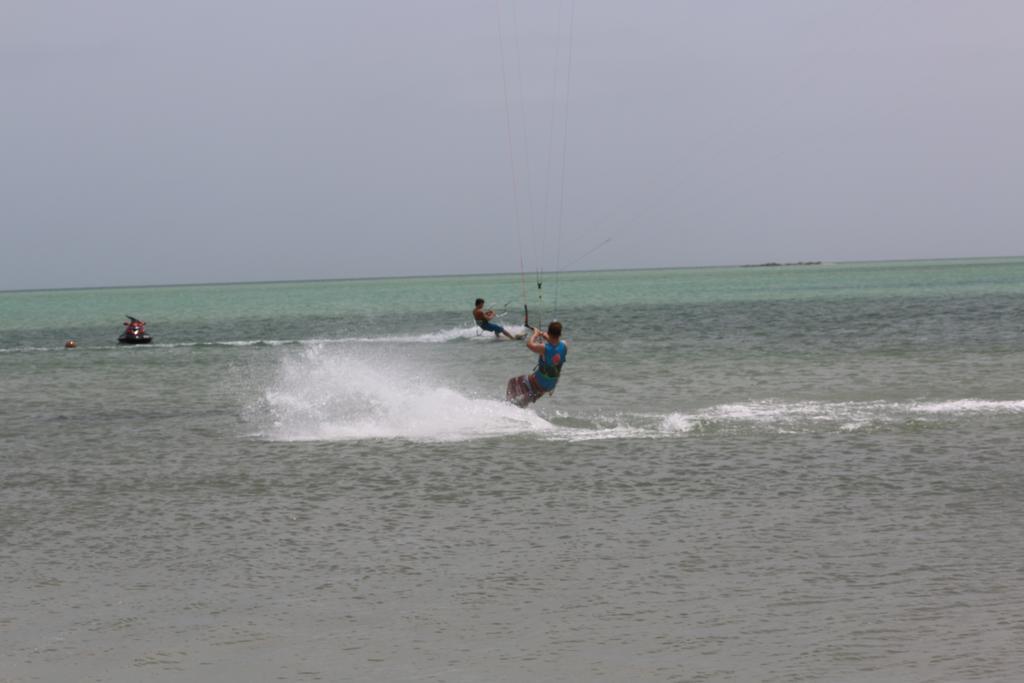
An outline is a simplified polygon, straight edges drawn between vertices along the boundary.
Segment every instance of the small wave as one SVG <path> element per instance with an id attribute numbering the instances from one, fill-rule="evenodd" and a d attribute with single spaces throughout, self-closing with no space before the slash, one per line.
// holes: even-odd
<path id="1" fill-rule="evenodd" d="M 485 333 L 477 327 L 454 327 L 448 329 L 419 334 L 325 338 L 287 339 L 217 340 L 205 340 L 170 342 L 154 341 L 145 348 L 243 347 L 274 347 L 294 345 L 314 346 L 365 343 L 427 344 L 466 340 L 489 342 L 495 341 L 495 336 L 490 333 Z M 0 348 L 0 353 L 11 353 L 65 351 L 63 345 L 52 347 L 20 347 Z M 80 345 L 79 348 L 124 348 L 120 344 L 110 343 L 101 345 Z M 509 325 L 504 327 L 513 335 L 523 334 L 527 328 L 515 325 Z"/>
<path id="2" fill-rule="evenodd" d="M 403 343 L 443 343 L 463 339 L 493 342 L 496 338 L 492 333 L 484 332 L 479 327 L 455 327 L 435 332 L 415 335 L 400 335 L 372 337 L 346 338 L 332 341 L 341 342 Z M 508 325 L 504 328 L 514 335 L 525 333 L 526 328 L 522 326 Z"/>
<path id="3" fill-rule="evenodd" d="M 399 355 L 361 346 L 345 348 L 316 343 L 282 355 L 269 381 L 261 387 L 246 416 L 257 426 L 257 437 L 283 441 L 407 440 L 417 442 L 463 441 L 522 435 L 539 439 L 571 442 L 622 439 L 658 439 L 719 433 L 760 434 L 842 433 L 863 430 L 917 428 L 924 426 L 941 426 L 972 415 L 1024 414 L 1024 400 L 957 399 L 941 401 L 795 401 L 766 400 L 718 404 L 691 412 L 651 413 L 622 412 L 609 415 L 588 415 L 557 410 L 546 418 L 548 406 L 523 410 L 491 397 L 478 397 L 451 385 L 421 365 L 404 361 Z"/>
<path id="4" fill-rule="evenodd" d="M 169 347 L 230 346 L 242 347 L 251 346 L 275 346 L 298 345 L 312 346 L 339 345 L 362 343 L 410 343 L 417 344 L 444 343 L 463 339 L 487 341 L 494 341 L 494 336 L 489 333 L 483 333 L 478 327 L 455 327 L 430 333 L 399 335 L 338 337 L 322 337 L 298 339 L 271 339 L 196 341 L 163 343 L 154 342 L 152 346 Z M 506 326 L 512 334 L 522 333 L 526 328 L 519 326 Z"/>
<path id="5" fill-rule="evenodd" d="M 759 431 L 788 432 L 855 430 L 868 425 L 886 420 L 892 405 L 885 402 L 803 402 L 789 403 L 774 401 L 758 401 L 713 406 L 692 414 L 672 413 L 664 418 L 660 428 L 667 433 L 685 433 L 718 429 L 732 429 L 745 428 Z"/>
<path id="6" fill-rule="evenodd" d="M 274 440 L 335 440 L 402 439 L 414 441 L 459 441 L 521 434 L 545 440 L 572 442 L 623 439 L 656 439 L 717 433 L 758 434 L 842 433 L 863 430 L 918 428 L 923 425 L 940 426 L 971 415 L 1024 414 L 1024 400 L 959 399 L 942 401 L 852 401 L 848 402 L 767 400 L 720 404 L 692 412 L 673 412 L 668 414 L 630 413 L 584 416 L 558 411 L 547 420 L 532 409 L 521 410 L 499 400 L 471 397 L 422 373 L 422 369 L 380 364 L 355 354 L 356 350 L 331 350 L 318 345 L 284 361 L 278 376 L 264 392 L 261 436 Z"/>
<path id="7" fill-rule="evenodd" d="M 59 351 L 69 350 L 62 347 L 20 347 L 0 348 L 0 353 L 29 353 L 36 352 Z"/>
<path id="8" fill-rule="evenodd" d="M 933 402 L 918 401 L 902 402 L 881 401 L 835 402 L 806 401 L 802 402 L 758 401 L 714 406 L 692 413 L 671 413 L 662 419 L 660 429 L 665 433 L 676 434 L 719 429 L 744 429 L 784 433 L 853 431 L 921 423 L 930 419 L 936 424 L 941 424 L 943 418 L 967 417 L 977 414 L 1013 414 L 1024 413 L 1024 400 L 1003 400 L 959 399 Z"/>
<path id="9" fill-rule="evenodd" d="M 1024 400 L 1010 400 L 998 401 L 974 399 L 962 399 L 949 401 L 925 403 L 913 403 L 908 407 L 908 411 L 927 414 L 959 414 L 982 413 L 1024 413 Z"/>
<path id="10" fill-rule="evenodd" d="M 486 337 L 478 327 L 455 327 L 444 330 L 428 333 L 408 335 L 394 335 L 386 336 L 345 338 L 337 341 L 348 342 L 397 343 L 443 343 L 463 339 L 489 339 L 493 336 L 487 333 Z"/>
<path id="11" fill-rule="evenodd" d="M 268 346 L 272 347 L 292 345 L 298 345 L 314 342 L 305 340 L 273 339 L 258 339 L 256 340 L 226 340 L 204 341 L 174 342 L 166 342 L 162 343 L 154 342 L 149 346 L 157 348 L 186 348 L 209 347 L 251 347 Z"/>

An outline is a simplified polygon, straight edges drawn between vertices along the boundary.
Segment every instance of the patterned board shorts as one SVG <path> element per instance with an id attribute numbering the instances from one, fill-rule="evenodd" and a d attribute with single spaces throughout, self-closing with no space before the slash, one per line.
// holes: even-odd
<path id="1" fill-rule="evenodd" d="M 506 392 L 506 400 L 522 408 L 537 400 L 546 393 L 541 389 L 533 375 L 530 374 L 512 378 L 508 381 Z"/>

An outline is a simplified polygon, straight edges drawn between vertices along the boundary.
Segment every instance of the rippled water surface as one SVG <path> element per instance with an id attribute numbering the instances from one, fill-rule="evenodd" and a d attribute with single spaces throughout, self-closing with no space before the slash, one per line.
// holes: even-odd
<path id="1" fill-rule="evenodd" d="M 484 296 L 513 328 L 522 324 L 519 276 L 506 276 L 0 293 L 0 681 L 753 681 L 1017 681 L 1024 662 L 1024 259 L 566 274 L 544 301 L 530 301 L 533 321 L 561 318 L 571 345 L 562 381 L 555 394 L 525 412 L 501 402 L 505 380 L 532 367 L 524 345 L 479 336 L 468 320 L 474 297 Z M 155 341 L 150 347 L 121 348 L 115 342 L 125 312 L 146 319 Z"/>

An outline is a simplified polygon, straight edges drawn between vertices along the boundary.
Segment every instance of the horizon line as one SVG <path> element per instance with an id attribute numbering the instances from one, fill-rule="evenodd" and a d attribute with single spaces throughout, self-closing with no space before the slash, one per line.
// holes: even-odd
<path id="1" fill-rule="evenodd" d="M 494 273 L 463 273 L 386 275 L 376 276 L 305 278 L 274 280 L 257 280 L 190 282 L 151 284 L 97 285 L 91 286 L 51 287 L 0 290 L 0 294 L 89 290 L 224 286 L 272 284 L 295 284 L 325 282 L 348 282 L 411 279 L 425 279 L 459 277 L 498 277 L 524 275 L 513 271 Z M 547 271 L 551 274 L 675 270 L 780 266 L 803 267 L 817 265 L 872 263 L 892 263 L 936 261 L 1021 259 L 1023 255 L 999 256 L 968 256 L 929 258 L 903 258 L 868 260 L 808 260 L 785 262 L 736 263 L 694 266 L 661 266 L 560 270 Z"/>

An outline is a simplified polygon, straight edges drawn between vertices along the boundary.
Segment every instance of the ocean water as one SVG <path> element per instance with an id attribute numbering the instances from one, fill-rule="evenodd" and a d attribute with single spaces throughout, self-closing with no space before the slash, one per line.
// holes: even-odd
<path id="1" fill-rule="evenodd" d="M 469 319 L 474 297 L 483 296 L 508 326 L 522 325 L 520 275 L 18 292 L 0 296 L 0 681 L 1018 681 L 1024 660 L 1024 258 L 975 260 L 573 273 L 545 277 L 541 300 L 532 275 L 525 282 L 533 322 L 562 319 L 571 348 L 558 391 L 525 411 L 502 403 L 505 380 L 533 367 L 524 345 L 479 335 Z M 115 340 L 125 313 L 146 319 L 154 344 L 120 348 Z"/>

